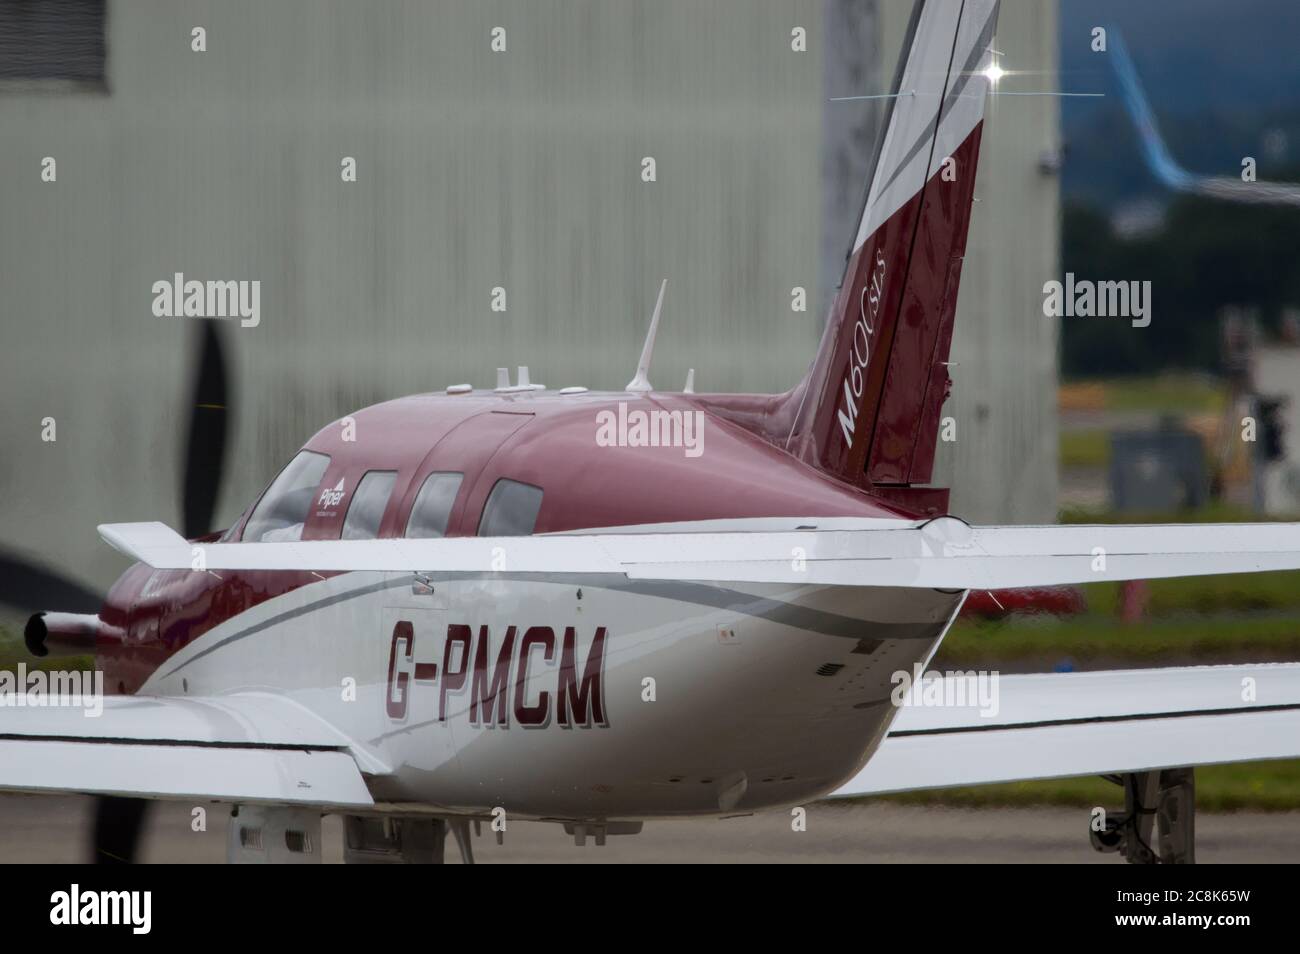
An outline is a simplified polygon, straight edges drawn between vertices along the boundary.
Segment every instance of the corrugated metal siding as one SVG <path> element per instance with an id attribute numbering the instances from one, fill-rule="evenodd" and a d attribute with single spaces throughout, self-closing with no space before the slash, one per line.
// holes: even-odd
<path id="1" fill-rule="evenodd" d="M 132 0 L 108 7 L 108 95 L 0 94 L 0 287 L 4 288 L 0 351 L 5 413 L 0 419 L 0 537 L 106 585 L 123 564 L 94 534 L 102 520 L 175 520 L 193 326 L 151 315 L 151 284 L 180 271 L 196 279 L 261 279 L 261 326 L 231 330 L 238 401 L 230 477 L 217 516 L 233 517 L 314 430 L 361 404 L 462 381 L 491 387 L 497 365 L 529 364 L 536 382 L 620 388 L 632 375 L 660 278 L 670 279 L 651 381 L 677 388 L 694 365 L 699 389 L 779 389 L 796 381 L 815 347 L 820 316 L 790 312 L 790 288 L 817 286 L 821 65 L 819 2 L 507 2 L 383 3 Z M 490 311 L 490 291 L 499 284 L 508 290 L 508 313 Z M 791 53 L 790 30 L 807 28 L 811 52 Z M 340 182 L 341 157 L 358 159 L 359 182 Z M 58 443 L 40 443 L 40 420 L 58 419 Z M 43 156 L 57 158 L 58 183 L 39 181 Z M 490 53 L 489 30 L 507 29 L 507 53 Z M 658 182 L 640 181 L 643 156 L 657 158 Z M 189 48 L 194 26 L 207 30 L 207 53 Z"/>
<path id="2" fill-rule="evenodd" d="M 694 365 L 699 390 L 779 390 L 800 376 L 817 342 L 824 65 L 822 0 L 615 2 L 295 2 L 130 0 L 107 6 L 107 90 L 50 95 L 0 87 L 0 303 L 0 378 L 6 412 L 0 417 L 0 543 L 38 553 L 84 579 L 106 586 L 124 565 L 94 534 L 96 522 L 158 518 L 176 525 L 193 322 L 153 317 L 151 284 L 182 270 L 189 278 L 262 280 L 261 327 L 230 330 L 238 402 L 227 483 L 217 517 L 232 519 L 312 432 L 356 406 L 464 380 L 490 387 L 497 365 L 530 364 L 534 381 L 618 388 L 632 376 L 659 279 L 670 279 L 651 381 L 675 389 Z M 1017 133 L 992 136 L 1008 180 L 988 185 L 1017 197 L 1005 210 L 980 209 L 982 264 L 967 270 L 957 339 L 957 398 L 963 425 L 988 401 L 995 424 L 958 444 L 957 499 L 1008 517 L 1044 509 L 991 475 L 1000 467 L 1036 488 L 1055 451 L 1044 444 L 1047 383 L 1054 372 L 1054 345 L 1018 327 L 1027 312 L 1005 310 L 1008 279 L 1020 294 L 1041 265 L 998 246 L 1009 236 L 1036 255 L 1055 239 L 1054 183 L 1034 184 L 1031 156 L 1056 136 L 1046 111 Z M 1043 12 L 1023 36 L 1045 50 L 1054 18 Z M 357 157 L 360 182 L 340 182 L 341 157 Z M 791 313 L 790 288 L 809 289 L 809 311 Z M 508 53 L 489 52 L 489 30 L 506 27 Z M 790 52 L 790 29 L 807 29 L 809 53 Z M 490 290 L 507 287 L 509 312 L 490 311 Z M 57 158 L 58 183 L 40 182 L 43 156 Z M 641 157 L 657 158 L 658 182 L 640 181 Z M 58 442 L 40 442 L 42 417 L 57 418 Z M 190 50 L 193 27 L 207 29 L 207 53 Z"/>

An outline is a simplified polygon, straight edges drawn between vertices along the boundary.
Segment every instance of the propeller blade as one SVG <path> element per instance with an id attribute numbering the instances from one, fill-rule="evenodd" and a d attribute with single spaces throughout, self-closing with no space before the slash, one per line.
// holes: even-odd
<path id="1" fill-rule="evenodd" d="M 12 553 L 0 552 L 0 602 L 27 612 L 50 610 L 75 613 L 98 614 L 104 602 L 100 595 L 69 578 Z"/>
<path id="2" fill-rule="evenodd" d="M 96 799 L 93 838 L 93 862 L 99 864 L 130 864 L 135 863 L 139 848 L 141 835 L 149 804 L 148 800 L 115 796 L 102 796 Z"/>
<path id="3" fill-rule="evenodd" d="M 185 465 L 182 487 L 182 534 L 190 540 L 210 533 L 221 482 L 230 419 L 227 364 L 216 321 L 201 321 L 199 325 L 199 339 L 194 390 L 187 440 Z"/>

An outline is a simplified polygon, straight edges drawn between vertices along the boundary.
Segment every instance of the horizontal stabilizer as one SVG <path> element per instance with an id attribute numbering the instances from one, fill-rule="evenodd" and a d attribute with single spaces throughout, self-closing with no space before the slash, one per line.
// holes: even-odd
<path id="1" fill-rule="evenodd" d="M 1300 569 L 1300 523 L 1105 526 L 971 527 L 952 517 L 923 523 L 900 521 L 894 529 L 880 528 L 879 521 L 837 522 L 839 529 L 577 534 L 489 538 L 396 539 L 191 544 L 158 523 L 104 525 L 99 532 L 120 550 L 157 568 L 208 570 L 256 570 L 585 574 L 621 574 L 631 579 L 795 583 L 952 589 L 997 589 L 1139 579 Z M 795 522 L 796 526 L 817 527 L 817 518 Z"/>

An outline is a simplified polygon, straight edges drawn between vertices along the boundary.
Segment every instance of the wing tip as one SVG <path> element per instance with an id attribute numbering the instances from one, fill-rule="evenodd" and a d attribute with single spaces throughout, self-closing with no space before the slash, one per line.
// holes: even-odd
<path id="1" fill-rule="evenodd" d="M 146 521 L 142 522 L 110 523 L 97 525 L 97 532 L 104 541 L 124 555 L 155 568 L 166 568 L 171 565 L 160 558 L 160 553 L 171 547 L 180 546 L 188 551 L 189 543 L 176 531 L 160 521 Z"/>

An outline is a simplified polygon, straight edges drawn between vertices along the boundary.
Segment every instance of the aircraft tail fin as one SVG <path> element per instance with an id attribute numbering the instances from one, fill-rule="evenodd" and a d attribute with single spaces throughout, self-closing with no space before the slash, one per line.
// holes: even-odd
<path id="1" fill-rule="evenodd" d="M 971 212 L 986 94 L 994 78 L 987 72 L 994 61 L 992 45 L 999 0 L 918 0 L 913 13 L 870 176 L 860 223 L 816 359 L 796 394 L 799 403 L 784 443 L 787 449 L 832 475 L 870 489 L 926 484 L 930 480 L 942 406 L 950 387 L 947 365 L 958 285 Z"/>

